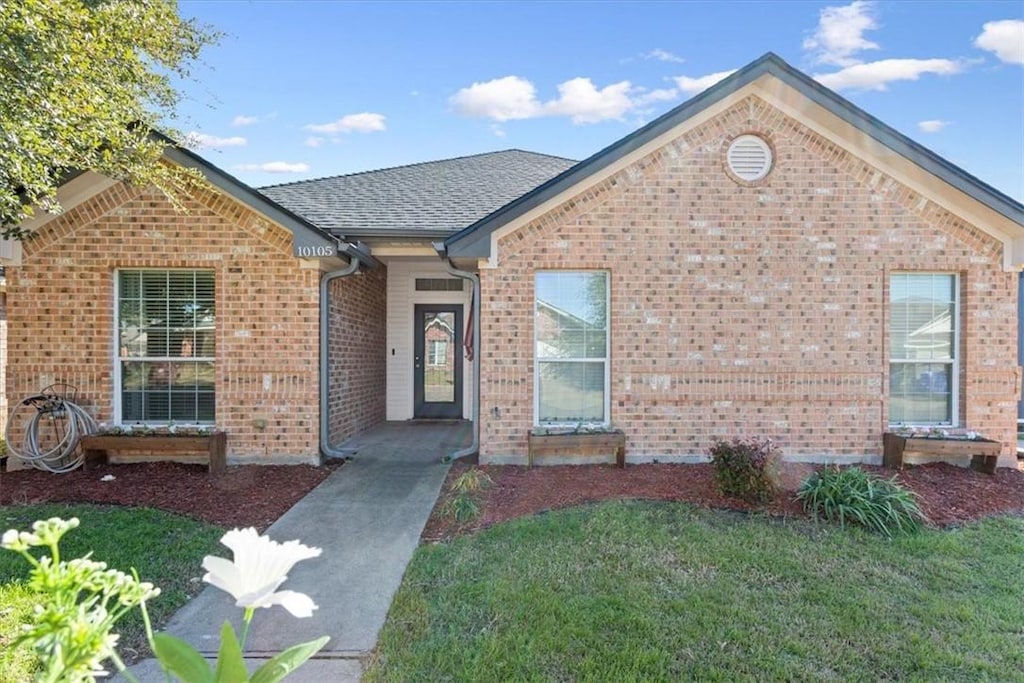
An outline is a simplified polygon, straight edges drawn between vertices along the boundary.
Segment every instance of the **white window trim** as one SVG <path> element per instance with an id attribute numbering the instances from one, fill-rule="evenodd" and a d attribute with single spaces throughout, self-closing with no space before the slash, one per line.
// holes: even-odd
<path id="1" fill-rule="evenodd" d="M 433 367 L 447 366 L 448 344 L 448 340 L 428 340 L 427 361 L 427 365 Z M 436 348 L 443 348 L 443 352 L 440 357 L 434 352 Z"/>
<path id="2" fill-rule="evenodd" d="M 611 359 L 610 355 L 611 343 L 611 271 L 598 269 L 543 269 L 534 272 L 533 346 L 532 351 L 534 369 L 533 398 L 533 425 L 554 428 L 580 426 L 579 422 L 541 422 L 539 418 L 540 372 L 541 361 L 537 355 L 538 313 L 537 276 L 543 273 L 588 274 L 599 273 L 605 275 L 606 287 L 605 313 L 606 319 L 605 340 L 606 344 L 604 359 L 587 358 L 583 359 L 549 359 L 553 361 L 571 363 L 571 362 L 590 363 L 600 361 L 604 363 L 604 421 L 583 422 L 583 427 L 611 427 L 611 395 L 610 372 Z"/>
<path id="3" fill-rule="evenodd" d="M 889 350 L 886 370 L 889 380 L 887 420 L 891 414 L 892 388 L 891 386 L 892 376 L 891 368 L 893 364 L 932 364 L 943 363 L 952 365 L 951 374 L 952 389 L 951 394 L 951 412 L 949 424 L 942 423 L 888 422 L 889 427 L 959 428 L 959 402 L 961 390 L 960 381 L 960 338 L 962 322 L 961 305 L 961 279 L 959 273 L 947 271 L 918 271 L 896 270 L 889 273 L 888 291 L 885 326 L 886 339 L 891 340 L 890 328 L 892 323 L 892 300 L 891 295 L 892 277 L 899 275 L 940 275 L 953 277 L 954 293 L 953 303 L 954 307 L 953 353 L 951 361 L 919 360 L 894 360 L 891 347 Z"/>
<path id="4" fill-rule="evenodd" d="M 120 351 L 120 304 L 121 300 L 120 283 L 120 274 L 127 271 L 162 272 L 209 272 L 214 274 L 214 284 L 216 296 L 216 271 L 208 268 L 184 268 L 126 267 L 113 270 L 114 298 L 113 305 L 114 311 L 111 349 L 113 370 L 112 376 L 113 384 L 112 417 L 111 423 L 115 426 L 132 425 L 140 425 L 148 427 L 166 427 L 169 423 L 161 421 L 127 422 L 123 421 L 122 404 L 122 373 Z M 145 361 L 162 362 L 180 362 L 182 357 L 145 357 Z M 181 427 L 207 427 L 214 423 L 173 423 Z M 195 362 L 213 362 L 216 369 L 216 357 L 194 356 Z M 216 406 L 217 388 L 215 384 L 214 390 L 215 412 Z"/>

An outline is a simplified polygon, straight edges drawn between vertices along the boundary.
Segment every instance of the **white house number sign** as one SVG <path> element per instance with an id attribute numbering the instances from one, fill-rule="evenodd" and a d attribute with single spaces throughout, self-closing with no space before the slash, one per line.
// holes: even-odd
<path id="1" fill-rule="evenodd" d="M 295 251 L 296 255 L 302 258 L 331 257 L 335 255 L 335 247 L 331 245 L 318 245 L 314 246 L 302 245 L 295 245 Z"/>

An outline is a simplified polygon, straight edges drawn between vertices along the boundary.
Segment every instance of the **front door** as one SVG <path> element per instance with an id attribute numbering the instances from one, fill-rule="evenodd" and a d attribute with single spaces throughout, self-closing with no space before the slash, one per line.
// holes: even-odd
<path id="1" fill-rule="evenodd" d="M 418 419 L 457 419 L 462 417 L 462 356 L 459 343 L 462 331 L 462 306 L 453 304 L 419 304 L 414 307 L 415 344 L 414 349 L 414 417 Z"/>

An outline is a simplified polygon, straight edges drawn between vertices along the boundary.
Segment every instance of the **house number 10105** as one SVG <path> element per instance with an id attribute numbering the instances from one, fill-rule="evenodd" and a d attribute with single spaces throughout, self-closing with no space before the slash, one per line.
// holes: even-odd
<path id="1" fill-rule="evenodd" d="M 322 246 L 297 246 L 296 250 L 298 257 L 327 257 L 334 256 L 335 252 L 334 247 L 329 245 L 324 245 Z"/>

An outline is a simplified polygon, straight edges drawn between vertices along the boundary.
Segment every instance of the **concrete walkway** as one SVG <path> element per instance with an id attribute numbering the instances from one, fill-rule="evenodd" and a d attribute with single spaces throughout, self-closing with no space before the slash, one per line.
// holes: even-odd
<path id="1" fill-rule="evenodd" d="M 307 593 L 320 608 L 308 619 L 296 619 L 280 607 L 258 610 L 253 621 L 246 650 L 254 666 L 291 645 L 328 635 L 332 638 L 316 658 L 286 680 L 290 683 L 358 681 L 362 671 L 361 659 L 373 649 L 391 603 L 450 467 L 439 460 L 470 441 L 470 424 L 462 423 L 389 423 L 347 442 L 344 447 L 355 451 L 353 459 L 325 480 L 272 525 L 266 533 L 278 542 L 294 539 L 324 549 L 321 557 L 297 563 L 282 588 Z M 172 618 L 165 630 L 188 641 L 205 654 L 215 655 L 223 622 L 230 619 L 240 634 L 241 611 L 228 594 L 209 586 Z M 163 680 L 155 660 L 146 660 L 131 670 L 143 682 Z M 222 556 L 230 558 L 230 551 L 225 548 Z"/>

